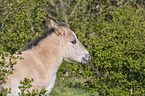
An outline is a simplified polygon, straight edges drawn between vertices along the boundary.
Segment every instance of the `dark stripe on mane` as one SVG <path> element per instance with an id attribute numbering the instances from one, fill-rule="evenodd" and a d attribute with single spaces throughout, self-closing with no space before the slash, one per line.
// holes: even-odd
<path id="1" fill-rule="evenodd" d="M 25 51 L 32 48 L 32 46 L 37 46 L 40 41 L 45 38 L 49 35 L 52 35 L 50 34 L 54 32 L 54 28 L 49 28 L 45 30 L 43 31 L 45 32 L 42 32 L 41 36 L 36 38 L 33 40 L 32 40 L 25 45 L 21 50 L 21 51 Z M 59 23 L 61 24 L 57 24 L 60 26 L 68 26 L 64 23 Z"/>
<path id="2" fill-rule="evenodd" d="M 21 51 L 25 51 L 32 48 L 32 46 L 37 46 L 40 41 L 45 38 L 49 35 L 52 35 L 50 34 L 54 32 L 54 28 L 50 28 L 48 29 L 43 32 L 42 32 L 41 36 L 36 38 L 33 40 L 32 40 L 25 45 L 22 49 Z"/>

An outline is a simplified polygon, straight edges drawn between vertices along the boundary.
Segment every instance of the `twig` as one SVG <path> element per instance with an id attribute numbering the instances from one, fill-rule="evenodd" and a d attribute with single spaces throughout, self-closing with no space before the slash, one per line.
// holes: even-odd
<path id="1" fill-rule="evenodd" d="M 45 19 L 52 20 L 44 16 L 41 16 Z"/>
<path id="2" fill-rule="evenodd" d="M 11 13 L 7 15 L 5 19 L 6 20 L 10 14 L 14 13 L 16 11 L 11 11 L 13 12 L 9 12 Z M 2 29 L 4 25 L 4 21 L 1 27 L 1 29 Z M 16 10 L 17 11 L 18 11 L 20 7 Z"/>
<path id="3" fill-rule="evenodd" d="M 51 0 L 50 1 L 51 5 L 55 7 L 56 3 L 55 5 L 54 2 Z"/>
<path id="4" fill-rule="evenodd" d="M 129 2 L 126 2 L 124 6 L 125 7 Z"/>
<path id="5" fill-rule="evenodd" d="M 26 13 L 26 15 L 28 18 L 29 24 L 30 22 L 32 32 L 34 32 L 34 28 L 30 20 L 28 15 Z"/>
<path id="6" fill-rule="evenodd" d="M 80 3 L 80 1 L 78 1 L 78 2 L 75 6 L 73 10 L 70 15 L 70 17 L 73 15 L 77 7 Z"/>
<path id="7" fill-rule="evenodd" d="M 3 22 L 1 28 L 2 29 L 4 25 L 4 24 Z M 5 19 L 5 21 L 8 17 L 8 14 Z"/>
<path id="8" fill-rule="evenodd" d="M 130 90 L 131 90 L 130 92 L 130 96 L 134 93 L 131 91 L 133 91 L 132 86 Z"/>
<path id="9" fill-rule="evenodd" d="M 140 4 L 137 4 L 135 1 L 134 4 L 136 4 L 139 9 L 142 8 L 138 5 Z"/>
<path id="10" fill-rule="evenodd" d="M 7 19 L 9 15 L 13 13 L 14 11 L 11 12 L 11 13 L 6 16 L 5 21 Z M 4 21 L 1 27 L 1 29 L 2 29 L 4 25 Z"/>

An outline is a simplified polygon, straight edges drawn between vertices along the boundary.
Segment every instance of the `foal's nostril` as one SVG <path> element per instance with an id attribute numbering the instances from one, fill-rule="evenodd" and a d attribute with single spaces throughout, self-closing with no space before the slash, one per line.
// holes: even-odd
<path id="1" fill-rule="evenodd" d="M 82 59 L 81 63 L 85 63 L 90 61 L 91 59 L 91 55 L 90 54 L 86 54 L 84 58 L 83 56 Z"/>
<path id="2" fill-rule="evenodd" d="M 86 54 L 85 57 L 86 60 L 89 61 L 91 60 L 91 55 L 90 54 Z"/>

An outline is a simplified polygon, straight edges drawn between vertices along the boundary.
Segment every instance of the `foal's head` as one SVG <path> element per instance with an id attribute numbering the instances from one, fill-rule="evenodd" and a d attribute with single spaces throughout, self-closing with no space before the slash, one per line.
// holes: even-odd
<path id="1" fill-rule="evenodd" d="M 90 61 L 91 57 L 89 54 L 89 53 L 83 46 L 78 39 L 75 33 L 71 30 L 65 26 L 60 26 L 54 22 L 52 21 L 51 20 L 51 25 L 54 29 L 56 34 L 62 37 L 63 46 L 63 50 L 62 50 L 64 53 L 64 60 L 68 61 L 69 62 L 74 62 L 85 63 L 89 61 Z"/>

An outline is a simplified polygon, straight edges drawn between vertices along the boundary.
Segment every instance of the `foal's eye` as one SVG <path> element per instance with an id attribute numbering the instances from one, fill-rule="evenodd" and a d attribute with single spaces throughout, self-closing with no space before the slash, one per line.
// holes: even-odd
<path id="1" fill-rule="evenodd" d="M 76 42 L 76 40 L 71 41 L 72 44 L 75 44 Z"/>

